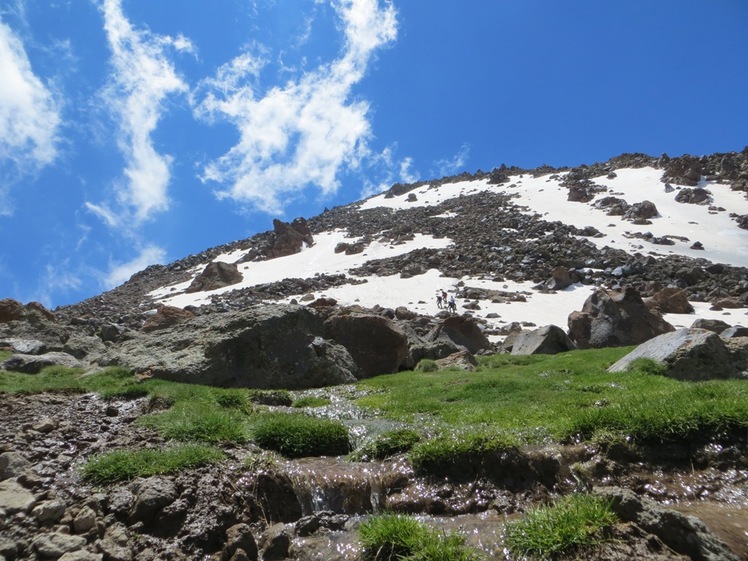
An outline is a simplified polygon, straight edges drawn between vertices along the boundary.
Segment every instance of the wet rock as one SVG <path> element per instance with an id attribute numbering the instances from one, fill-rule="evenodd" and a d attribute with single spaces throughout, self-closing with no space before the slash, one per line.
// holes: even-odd
<path id="1" fill-rule="evenodd" d="M 555 354 L 576 349 L 576 346 L 567 335 L 564 330 L 557 326 L 553 325 L 548 325 L 532 331 L 528 331 L 519 333 L 513 343 L 511 354 L 516 355 L 545 354 Z"/>
<path id="2" fill-rule="evenodd" d="M 241 552 L 239 555 L 246 559 L 253 561 L 257 560 L 258 556 L 258 548 L 250 528 L 247 524 L 240 523 L 229 527 L 226 531 L 226 544 L 223 549 L 221 557 L 224 561 L 228 561 L 231 559 L 236 559 L 237 554 Z"/>
<path id="3" fill-rule="evenodd" d="M 262 537 L 260 544 L 262 548 L 261 553 L 261 559 L 264 561 L 280 561 L 288 558 L 292 535 L 284 524 L 276 524 L 267 528 Z"/>
<path id="4" fill-rule="evenodd" d="M 104 558 L 108 561 L 134 561 L 135 556 L 130 544 L 131 540 L 126 528 L 122 523 L 116 523 L 106 528 L 104 537 L 98 544 L 99 549 L 103 552 Z"/>
<path id="5" fill-rule="evenodd" d="M 174 502 L 178 496 L 177 490 L 175 484 L 171 479 L 160 477 L 152 477 L 136 483 L 134 487 L 135 502 L 129 515 L 129 523 L 139 522 L 150 523 L 162 509 Z"/>
<path id="6" fill-rule="evenodd" d="M 638 496 L 631 490 L 614 487 L 603 487 L 595 490 L 596 493 L 611 500 L 612 508 L 621 519 L 627 522 L 632 522 L 661 539 L 667 546 L 680 553 L 687 555 L 695 561 L 739 561 L 738 556 L 734 555 L 721 540 L 711 533 L 699 519 L 665 508 Z"/>

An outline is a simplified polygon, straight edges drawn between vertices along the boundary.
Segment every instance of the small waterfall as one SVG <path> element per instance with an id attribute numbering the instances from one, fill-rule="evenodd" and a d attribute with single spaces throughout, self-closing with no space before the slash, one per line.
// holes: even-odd
<path id="1" fill-rule="evenodd" d="M 407 480 L 410 474 L 409 468 L 402 462 L 384 462 L 358 463 L 350 462 L 340 458 L 306 458 L 287 463 L 284 469 L 292 482 L 293 488 L 304 515 L 325 511 L 332 511 L 339 514 L 360 514 L 378 512 L 385 508 L 387 496 L 393 488 L 401 487 Z"/>

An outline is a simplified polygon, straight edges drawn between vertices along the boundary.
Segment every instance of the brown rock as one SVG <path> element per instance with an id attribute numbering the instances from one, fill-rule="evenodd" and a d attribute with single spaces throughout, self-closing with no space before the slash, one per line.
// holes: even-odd
<path id="1" fill-rule="evenodd" d="M 214 290 L 239 283 L 243 280 L 243 276 L 239 271 L 236 263 L 214 262 L 210 262 L 206 267 L 193 281 L 185 291 L 189 293 Z"/>
<path id="2" fill-rule="evenodd" d="M 142 328 L 143 332 L 149 332 L 169 327 L 186 320 L 194 317 L 194 314 L 181 308 L 170 306 L 161 306 L 158 310 L 156 314 L 147 319 Z"/>
<path id="3" fill-rule="evenodd" d="M 652 296 L 652 300 L 656 303 L 662 313 L 667 313 L 688 314 L 694 312 L 694 308 L 688 301 L 688 294 L 684 289 L 667 287 L 659 291 Z"/>

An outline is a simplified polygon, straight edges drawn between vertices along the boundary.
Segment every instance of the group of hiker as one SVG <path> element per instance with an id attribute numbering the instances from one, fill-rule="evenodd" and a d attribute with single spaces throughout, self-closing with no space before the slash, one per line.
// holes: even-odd
<path id="1" fill-rule="evenodd" d="M 441 289 L 436 289 L 436 301 L 438 309 L 442 309 L 446 308 L 450 313 L 456 313 L 456 305 L 453 294 L 448 296 L 447 292 Z"/>

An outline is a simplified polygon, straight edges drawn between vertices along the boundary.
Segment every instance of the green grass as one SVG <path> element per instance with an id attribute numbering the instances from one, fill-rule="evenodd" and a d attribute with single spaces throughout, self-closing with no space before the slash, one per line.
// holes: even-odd
<path id="1" fill-rule="evenodd" d="M 467 431 L 446 435 L 422 441 L 414 445 L 409 454 L 409 458 L 416 472 L 429 475 L 446 476 L 458 479 L 473 478 L 497 467 L 505 453 L 516 450 L 519 441 L 513 434 L 479 431 Z"/>
<path id="2" fill-rule="evenodd" d="M 350 460 L 357 461 L 372 459 L 382 460 L 400 453 L 408 451 L 417 443 L 421 440 L 421 436 L 417 431 L 410 429 L 400 429 L 392 431 L 386 432 L 365 443 L 350 455 Z"/>
<path id="3" fill-rule="evenodd" d="M 332 402 L 328 397 L 308 396 L 304 396 L 292 402 L 292 407 L 296 408 L 313 407 L 320 407 L 328 405 Z"/>
<path id="4" fill-rule="evenodd" d="M 150 449 L 130 451 L 126 450 L 120 450 L 92 457 L 82 468 L 83 477 L 97 484 L 110 483 L 161 474 L 173 473 L 186 469 L 214 463 L 223 459 L 225 455 L 219 450 L 205 446 L 188 445 L 158 450 Z"/>
<path id="5" fill-rule="evenodd" d="M 602 498 L 586 494 L 579 494 L 563 497 L 551 506 L 542 506 L 528 511 L 522 519 L 506 524 L 505 541 L 508 549 L 521 558 L 554 559 L 560 555 L 582 547 L 593 545 L 603 540 L 603 531 L 616 523 L 617 519 L 610 506 L 609 502 Z"/>
<path id="6" fill-rule="evenodd" d="M 515 435 L 521 442 L 566 441 L 608 433 L 624 434 L 635 440 L 658 438 L 686 438 L 696 433 L 748 428 L 748 384 L 740 380 L 719 380 L 697 383 L 674 380 L 658 374 L 662 370 L 648 360 L 637 363 L 631 372 L 607 373 L 607 367 L 629 352 L 631 347 L 575 351 L 553 355 L 514 356 L 500 355 L 479 358 L 480 366 L 476 372 L 403 372 L 359 381 L 359 387 L 369 391 L 369 395 L 358 399 L 357 404 L 379 411 L 385 416 L 399 421 L 425 423 L 438 427 L 471 427 L 476 430 Z"/>
<path id="7" fill-rule="evenodd" d="M 431 529 L 411 516 L 395 514 L 382 514 L 370 518 L 361 524 L 358 531 L 363 547 L 363 561 L 393 561 L 397 560 L 408 561 L 477 561 L 481 559 L 476 551 L 465 546 L 465 538 L 457 534 L 448 534 Z"/>
<path id="8" fill-rule="evenodd" d="M 341 422 L 324 419 L 320 419 L 300 414 L 276 413 L 262 413 L 254 416 L 251 429 L 253 439 L 260 447 L 278 452 L 287 457 L 324 456 L 335 456 L 349 453 L 350 446 L 347 429 Z"/>
<path id="9" fill-rule="evenodd" d="M 239 410 L 222 408 L 213 405 L 198 402 L 192 403 L 181 401 L 166 411 L 156 414 L 147 415 L 138 419 L 139 424 L 155 429 L 166 437 L 181 441 L 188 441 L 210 443 L 240 443 L 248 441 L 247 416 Z"/>

